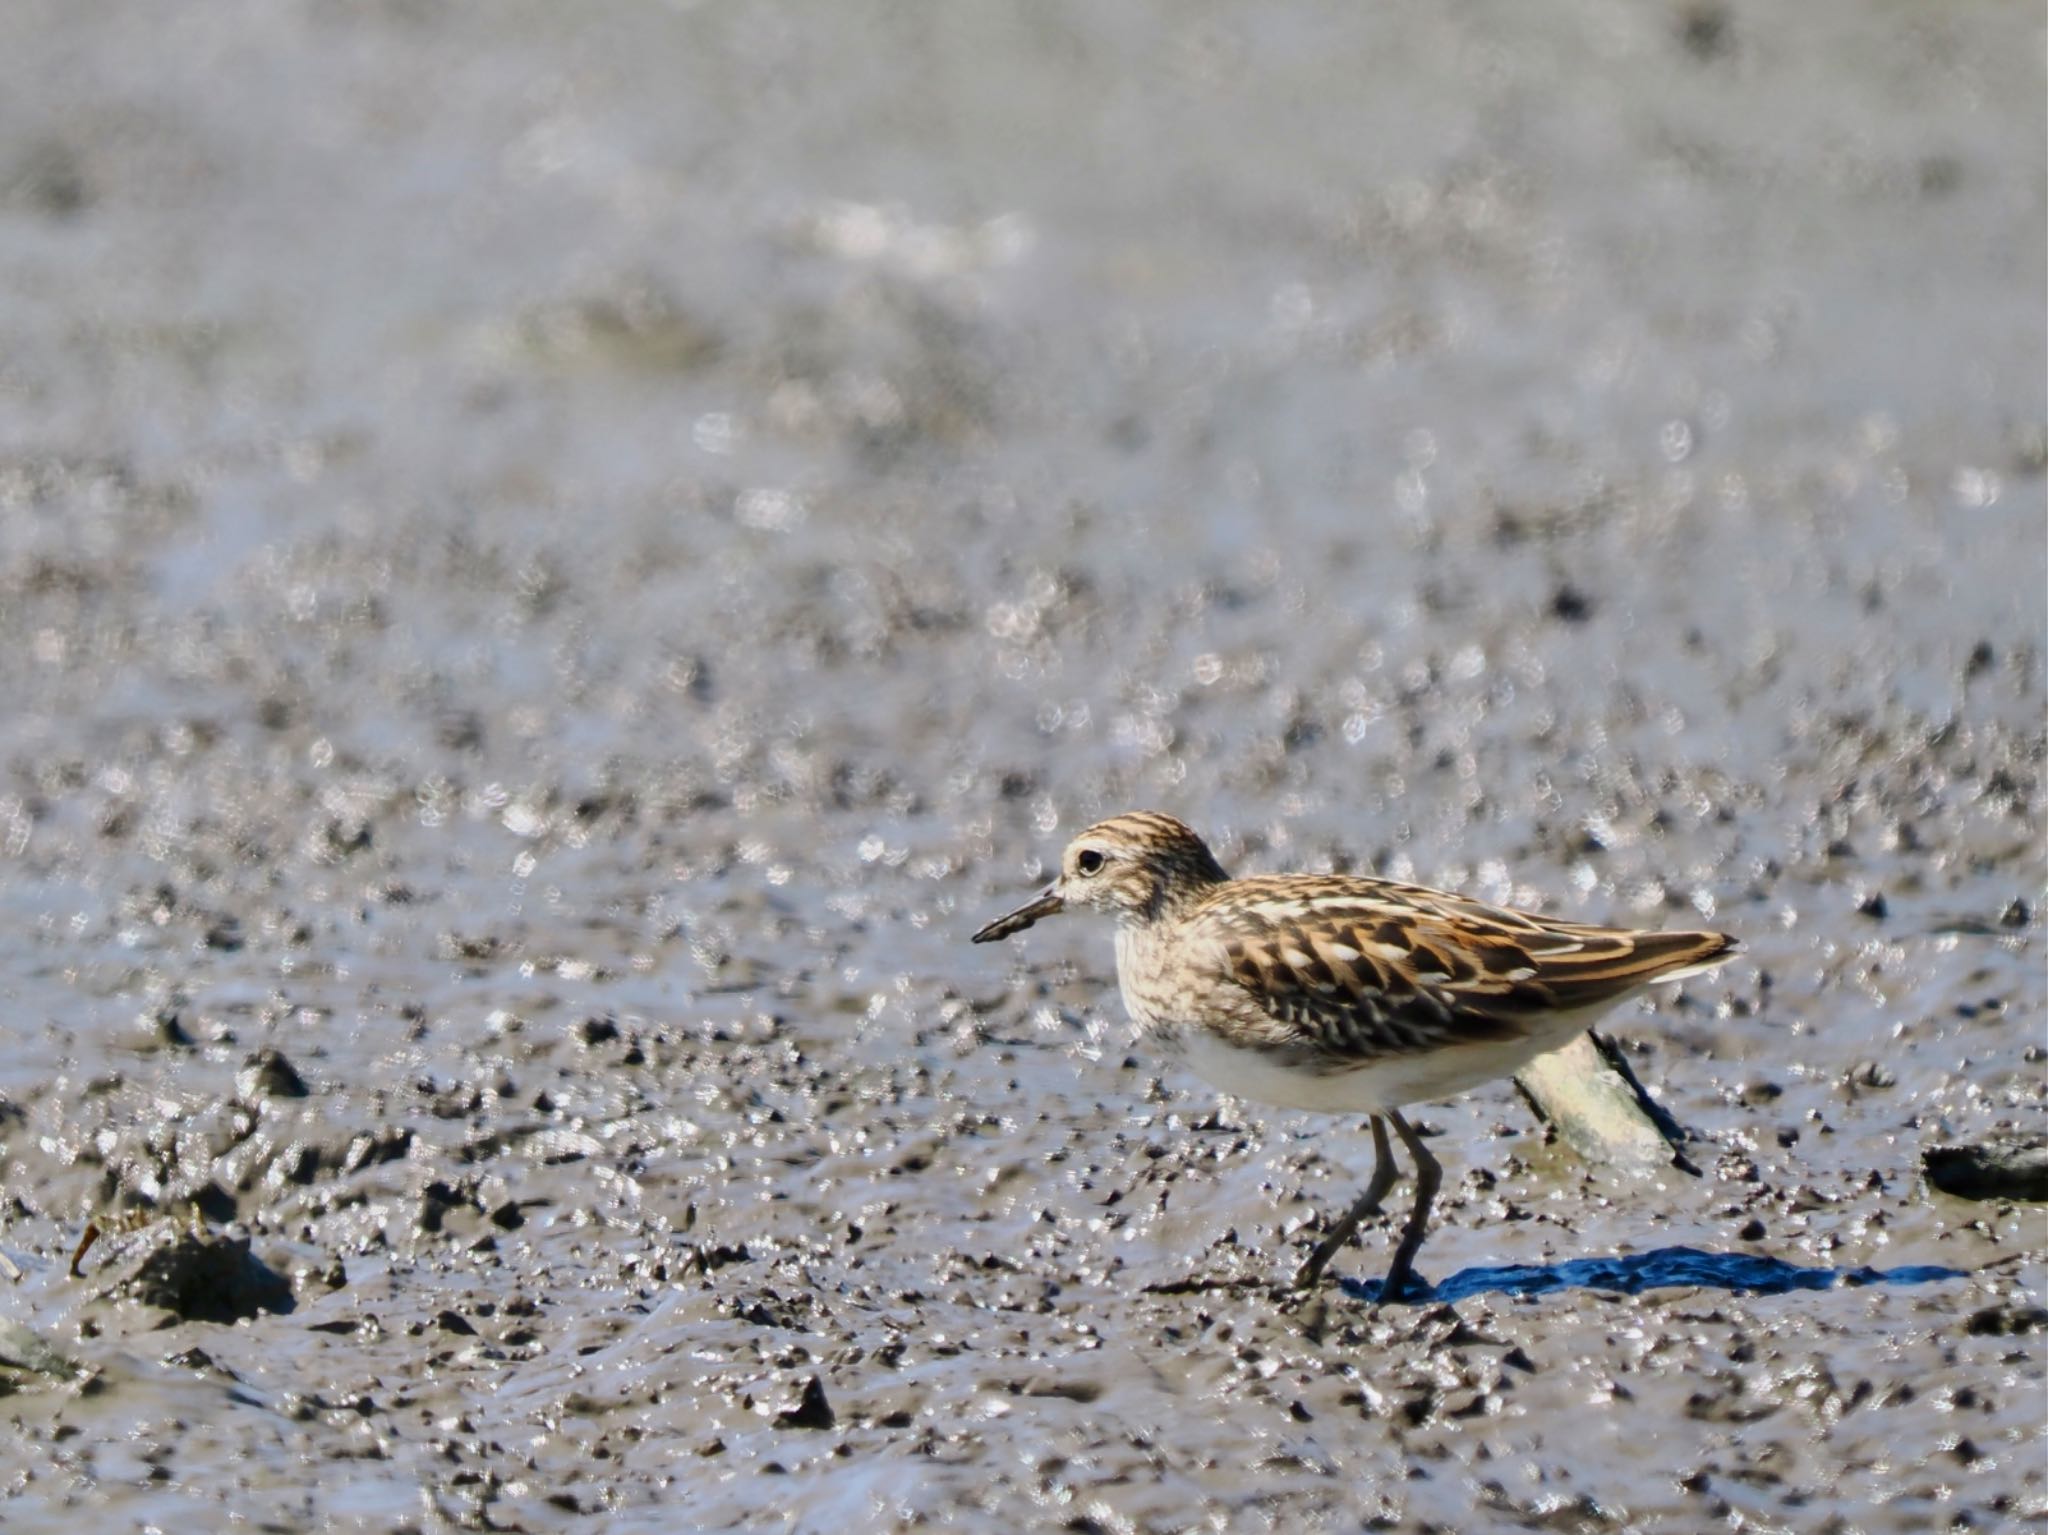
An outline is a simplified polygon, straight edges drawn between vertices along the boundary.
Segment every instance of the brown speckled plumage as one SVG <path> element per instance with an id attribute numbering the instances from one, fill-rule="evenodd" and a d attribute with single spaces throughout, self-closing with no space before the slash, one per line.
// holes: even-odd
<path id="1" fill-rule="evenodd" d="M 1647 932 L 1560 921 L 1414 885 L 1358 877 L 1298 875 L 1230 879 L 1195 832 L 1161 812 L 1131 812 L 1091 826 L 1068 844 L 1058 880 L 1038 898 L 974 934 L 977 942 L 1004 938 L 1057 911 L 1081 906 L 1115 914 L 1119 979 L 1127 1011 L 1147 1036 L 1226 1092 L 1291 1107 L 1370 1114 L 1380 1155 L 1371 1189 L 1305 1265 L 1301 1282 L 1310 1283 L 1394 1179 L 1381 1115 L 1393 1124 L 1416 1159 L 1422 1193 L 1382 1294 L 1395 1295 L 1406 1278 L 1434 1188 L 1435 1163 L 1397 1111 L 1404 1104 L 1448 1096 L 1515 1071 L 1539 1054 L 1568 1042 L 1599 1013 L 1645 986 L 1695 973 L 1734 953 L 1732 938 L 1706 931 Z"/>

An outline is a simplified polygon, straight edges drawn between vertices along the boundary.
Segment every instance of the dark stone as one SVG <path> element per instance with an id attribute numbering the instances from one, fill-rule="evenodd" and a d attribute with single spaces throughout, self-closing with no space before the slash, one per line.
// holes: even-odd
<path id="1" fill-rule="evenodd" d="M 1567 583 L 1558 587 L 1552 596 L 1550 610 L 1552 616 L 1563 622 L 1575 624 L 1587 621 L 1593 615 L 1594 603 L 1592 597 Z"/>
<path id="2" fill-rule="evenodd" d="M 617 1022 L 607 1017 L 591 1017 L 583 1020 L 578 1026 L 578 1039 L 587 1047 L 616 1040 L 621 1036 Z"/>
<path id="3" fill-rule="evenodd" d="M 406 1157 L 413 1140 L 413 1132 L 410 1128 L 388 1127 L 374 1133 L 366 1132 L 358 1134 L 350 1142 L 343 1159 L 342 1172 L 353 1173 L 366 1166 L 377 1165 Z"/>
<path id="4" fill-rule="evenodd" d="M 1940 1191 L 1965 1199 L 1990 1200 L 2048 1201 L 2048 1138 L 2031 1138 L 1964 1146 L 1932 1147 L 1923 1150 L 1922 1162 L 1928 1181 Z"/>
<path id="5" fill-rule="evenodd" d="M 266 1312 L 285 1313 L 294 1307 L 289 1281 L 253 1256 L 248 1239 L 186 1231 L 149 1252 L 127 1283 L 128 1293 L 144 1304 L 168 1310 L 181 1320 L 229 1323 Z"/>
<path id="6" fill-rule="evenodd" d="M 829 1429 L 835 1426 L 836 1419 L 827 1399 L 821 1382 L 815 1374 L 807 1380 L 798 1403 L 778 1414 L 774 1420 L 774 1426 L 783 1429 Z"/>
<path id="7" fill-rule="evenodd" d="M 235 1219 L 238 1212 L 237 1200 L 215 1181 L 209 1180 L 193 1192 L 190 1203 L 207 1220 L 216 1224 L 224 1224 Z"/>
<path id="8" fill-rule="evenodd" d="M 189 1048 L 195 1042 L 183 1026 L 180 1014 L 174 1009 L 165 1008 L 151 1015 L 158 1043 L 169 1048 Z"/>
<path id="9" fill-rule="evenodd" d="M 2018 1336 L 2048 1330 L 2048 1306 L 2008 1304 L 1985 1307 L 1973 1313 L 1965 1323 L 1965 1331 L 1972 1336 Z"/>

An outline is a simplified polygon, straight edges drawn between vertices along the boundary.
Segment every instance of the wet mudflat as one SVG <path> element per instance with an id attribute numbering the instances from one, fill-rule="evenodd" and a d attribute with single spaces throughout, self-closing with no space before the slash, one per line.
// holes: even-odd
<path id="1" fill-rule="evenodd" d="M 2041 1206 L 1932 1191 L 1923 1155 L 2043 1133 L 2043 99 L 2040 18 L 2021 7 L 1266 10 L 1255 20 L 1139 12 L 580 8 L 72 7 L 45 0 L 0 12 L 19 82 L 0 98 L 0 980 L 10 1047 L 0 1058 L 2 1520 L 8 1529 L 897 1528 L 1928 1531 L 2040 1519 L 2048 1229 Z M 1612 1021 L 1635 1069 L 1690 1131 L 1700 1176 L 1625 1184 L 1550 1146 L 1507 1085 L 1418 1112 L 1447 1169 L 1419 1304 L 1372 1309 L 1391 1233 L 1373 1228 L 1305 1304 L 1270 1293 L 1369 1170 L 1362 1129 L 1221 1100 L 1149 1062 L 1122 1028 L 1106 934 L 1053 922 L 993 954 L 965 937 L 1032 887 L 1078 825 L 1138 804 L 1185 815 L 1235 870 L 1364 868 L 1595 918 L 1726 927 L 1745 956 Z"/>

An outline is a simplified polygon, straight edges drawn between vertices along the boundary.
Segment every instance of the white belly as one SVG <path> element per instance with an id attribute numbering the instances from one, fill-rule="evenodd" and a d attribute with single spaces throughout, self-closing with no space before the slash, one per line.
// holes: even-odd
<path id="1" fill-rule="evenodd" d="M 1459 1095 L 1492 1080 L 1510 1076 L 1538 1056 L 1565 1045 L 1607 1008 L 1589 1009 L 1577 1018 L 1560 1016 L 1529 1039 L 1482 1042 L 1393 1057 L 1348 1072 L 1321 1074 L 1290 1067 L 1269 1054 L 1232 1045 L 1207 1029 L 1189 1028 L 1180 1036 L 1180 1058 L 1194 1072 L 1215 1087 L 1234 1096 L 1281 1107 L 1333 1113 L 1370 1114 Z"/>

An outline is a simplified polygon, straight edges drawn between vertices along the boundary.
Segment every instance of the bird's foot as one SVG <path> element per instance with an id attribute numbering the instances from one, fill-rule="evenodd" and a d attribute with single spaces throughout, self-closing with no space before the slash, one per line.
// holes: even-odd
<path id="1" fill-rule="evenodd" d="M 1312 1257 L 1303 1264 L 1289 1283 L 1275 1288 L 1297 1295 L 1306 1295 L 1316 1288 L 1326 1265 L 1326 1260 L 1321 1260 L 1319 1255 Z"/>
<path id="2" fill-rule="evenodd" d="M 1297 1271 L 1292 1282 L 1292 1289 L 1301 1292 L 1313 1290 L 1322 1278 L 1330 1262 L 1349 1240 L 1354 1231 L 1348 1228 L 1334 1233 L 1320 1242 Z"/>
<path id="3" fill-rule="evenodd" d="M 1425 1301 L 1433 1292 L 1433 1286 L 1410 1265 L 1402 1264 L 1392 1268 L 1373 1290 L 1371 1300 L 1375 1309 L 1390 1303 Z"/>

